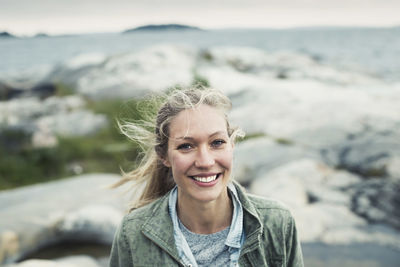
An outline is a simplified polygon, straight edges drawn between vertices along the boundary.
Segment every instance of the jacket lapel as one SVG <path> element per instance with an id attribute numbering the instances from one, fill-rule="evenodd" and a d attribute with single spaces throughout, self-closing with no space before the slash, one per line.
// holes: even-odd
<path id="1" fill-rule="evenodd" d="M 157 200 L 153 208 L 150 216 L 147 220 L 142 227 L 142 233 L 162 249 L 172 256 L 176 261 L 180 263 L 178 252 L 175 245 L 173 226 L 171 218 L 169 214 L 168 207 L 168 203 L 169 193 L 158 200 Z"/>
<path id="2" fill-rule="evenodd" d="M 265 266 L 266 264 L 264 254 L 261 250 L 262 239 L 263 227 L 262 223 L 260 221 L 259 216 L 254 206 L 246 195 L 243 188 L 238 183 L 234 182 L 235 186 L 236 186 L 239 198 L 242 204 L 245 215 L 243 225 L 245 233 L 245 241 L 241 250 L 240 263 L 244 264 L 245 258 L 247 259 L 249 264 L 253 266 Z"/>

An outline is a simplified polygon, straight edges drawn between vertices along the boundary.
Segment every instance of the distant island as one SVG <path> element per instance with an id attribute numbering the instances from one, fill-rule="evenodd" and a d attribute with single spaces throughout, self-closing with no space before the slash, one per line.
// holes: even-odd
<path id="1" fill-rule="evenodd" d="M 138 27 L 131 29 L 126 30 L 122 33 L 129 33 L 139 31 L 157 31 L 176 30 L 201 30 L 200 28 L 186 25 L 176 24 L 162 24 L 158 25 L 147 25 Z"/>
<path id="2" fill-rule="evenodd" d="M 11 38 L 13 38 L 17 37 L 9 33 L 4 31 L 5 32 L 0 32 L 0 37 Z"/>
<path id="3" fill-rule="evenodd" d="M 50 37 L 48 34 L 44 33 L 38 33 L 34 36 L 32 37 L 37 38 L 43 38 Z"/>

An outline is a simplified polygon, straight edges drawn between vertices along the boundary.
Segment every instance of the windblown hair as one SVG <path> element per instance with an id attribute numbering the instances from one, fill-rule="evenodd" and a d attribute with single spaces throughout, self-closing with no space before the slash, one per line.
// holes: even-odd
<path id="1" fill-rule="evenodd" d="M 214 89 L 201 87 L 194 87 L 186 89 L 175 89 L 162 98 L 161 105 L 155 118 L 151 118 L 147 121 L 140 121 L 130 122 L 126 121 L 118 122 L 119 127 L 122 133 L 135 142 L 139 143 L 144 152 L 141 160 L 137 168 L 127 173 L 122 172 L 123 176 L 121 180 L 112 187 L 116 187 L 130 181 L 134 182 L 134 187 L 139 188 L 143 190 L 139 198 L 129 205 L 131 210 L 145 205 L 163 196 L 175 186 L 171 169 L 165 166 L 162 161 L 167 155 L 170 124 L 177 114 L 186 109 L 195 108 L 202 104 L 208 105 L 221 111 L 225 115 L 227 131 L 233 143 L 237 137 L 245 135 L 240 129 L 231 127 L 228 120 L 227 114 L 231 107 L 231 102 L 228 97 L 219 91 Z"/>

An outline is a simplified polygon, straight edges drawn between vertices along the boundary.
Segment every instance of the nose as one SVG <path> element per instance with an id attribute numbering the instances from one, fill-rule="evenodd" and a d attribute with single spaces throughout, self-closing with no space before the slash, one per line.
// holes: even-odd
<path id="1" fill-rule="evenodd" d="M 195 162 L 195 167 L 200 168 L 207 168 L 213 166 L 215 162 L 215 160 L 212 153 L 211 152 L 208 148 L 209 147 L 199 147 Z"/>

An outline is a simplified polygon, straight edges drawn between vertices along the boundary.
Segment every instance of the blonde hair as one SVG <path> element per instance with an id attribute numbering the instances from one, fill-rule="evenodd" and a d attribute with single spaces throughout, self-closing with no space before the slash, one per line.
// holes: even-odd
<path id="1" fill-rule="evenodd" d="M 239 128 L 230 126 L 227 115 L 228 112 L 231 108 L 231 102 L 228 97 L 219 91 L 214 89 L 201 87 L 195 87 L 184 89 L 176 89 L 172 91 L 164 97 L 156 99 L 161 105 L 155 118 L 150 118 L 146 121 L 127 122 L 127 121 L 117 122 L 122 133 L 132 140 L 138 143 L 144 151 L 140 162 L 137 168 L 127 173 L 122 172 L 123 177 L 114 187 L 121 185 L 132 180 L 136 189 L 141 188 L 143 190 L 139 198 L 130 204 L 130 209 L 141 207 L 161 197 L 171 190 L 175 185 L 170 168 L 165 166 L 162 161 L 166 156 L 168 148 L 169 128 L 170 123 L 175 116 L 183 110 L 194 108 L 202 104 L 208 105 L 223 112 L 226 120 L 228 134 L 233 143 L 238 136 L 244 136 L 244 134 Z"/>

